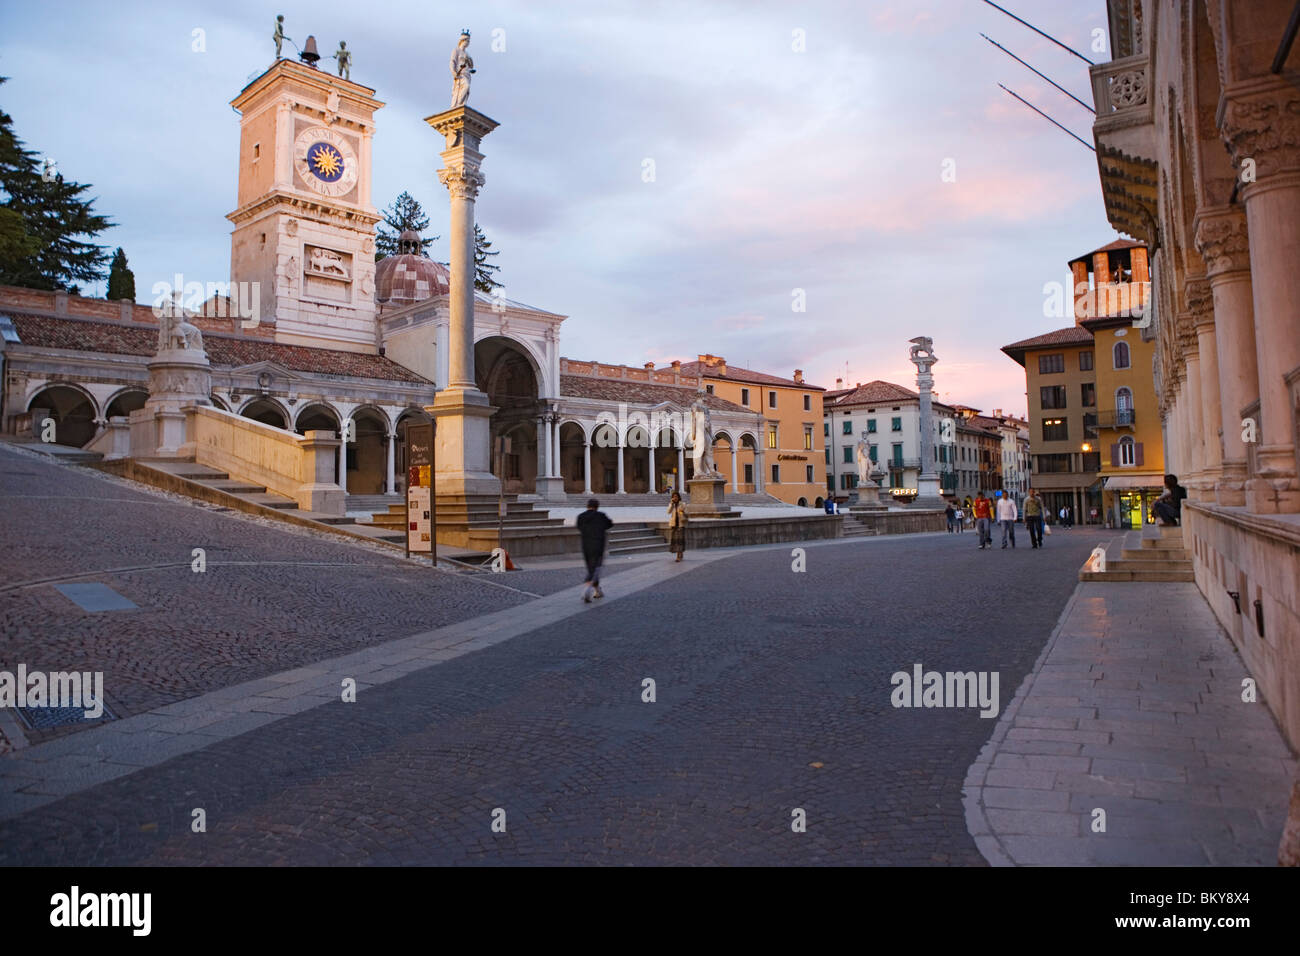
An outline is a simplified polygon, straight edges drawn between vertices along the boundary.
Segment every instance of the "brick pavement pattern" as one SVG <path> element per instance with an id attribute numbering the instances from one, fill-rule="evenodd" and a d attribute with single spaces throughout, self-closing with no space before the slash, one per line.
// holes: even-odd
<path id="1" fill-rule="evenodd" d="M 1032 677 L 1006 709 L 992 740 L 970 770 L 966 802 L 971 830 L 985 856 L 994 863 L 1064 865 L 1275 865 L 1296 763 L 1265 703 L 1242 701 L 1243 664 L 1194 584 L 1081 583 Z M 1105 810 L 1105 832 L 1093 832 L 1094 810 Z"/>
<path id="2" fill-rule="evenodd" d="M 113 725 L 30 748 L 16 767 L 48 760 L 27 789 L 34 805 L 0 821 L 0 864 L 835 863 L 983 864 L 965 824 L 961 783 L 995 724 L 973 709 L 894 709 L 889 676 L 918 662 L 939 670 L 998 670 L 1006 694 L 1027 675 L 1075 585 L 1073 574 L 1095 541 L 1060 535 L 1046 551 L 978 551 L 970 539 L 940 534 L 809 545 L 806 573 L 792 573 L 790 546 L 688 556 L 679 572 L 623 597 L 617 592 L 623 575 L 658 574 L 666 559 L 608 576 L 605 601 L 584 607 L 574 591 L 557 595 L 574 609 L 563 618 L 531 620 L 549 598 L 502 610 L 519 635 L 493 644 L 491 634 L 449 648 L 447 660 L 374 661 L 391 679 L 361 689 L 356 704 L 290 699 L 281 710 L 263 702 L 217 731 L 207 747 L 169 739 L 206 729 L 198 725 L 171 735 L 141 727 L 138 750 L 112 753 L 130 769 L 107 768 L 91 748 Z M 230 691 L 242 701 L 269 697 L 276 688 L 264 685 Z M 210 720 L 213 713 L 143 714 L 144 718 Z M 208 833 L 190 832 L 191 810 L 206 810 Z M 41 777 L 64 781 L 66 796 L 41 792 Z M 793 809 L 807 811 L 807 833 L 792 832 Z M 491 832 L 493 809 L 506 811 L 506 833 Z M 657 701 L 642 702 L 642 680 L 656 680 Z"/>

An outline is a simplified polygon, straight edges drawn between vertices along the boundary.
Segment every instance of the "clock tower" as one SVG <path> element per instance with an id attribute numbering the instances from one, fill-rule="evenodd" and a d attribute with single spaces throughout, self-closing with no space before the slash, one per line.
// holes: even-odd
<path id="1" fill-rule="evenodd" d="M 259 284 L 261 323 L 273 326 L 275 341 L 372 353 L 378 351 L 374 290 L 375 224 L 380 218 L 370 198 L 370 162 L 374 112 L 383 106 L 371 89 L 295 61 L 281 59 L 242 90 L 231 104 L 240 115 L 240 160 L 237 207 L 227 218 L 232 221 L 231 280 Z"/>

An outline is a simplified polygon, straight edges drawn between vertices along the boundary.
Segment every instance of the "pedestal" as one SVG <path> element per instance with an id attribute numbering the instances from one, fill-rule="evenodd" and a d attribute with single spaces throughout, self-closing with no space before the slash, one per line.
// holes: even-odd
<path id="1" fill-rule="evenodd" d="M 564 490 L 564 481 L 562 477 L 538 477 L 535 482 L 536 492 L 539 498 L 547 501 L 560 502 L 567 500 L 567 496 Z"/>
<path id="2" fill-rule="evenodd" d="M 149 396 L 143 408 L 131 413 L 131 456 L 136 457 L 188 457 L 194 450 L 185 431 L 186 417 L 183 409 L 189 405 L 209 403 L 211 391 L 211 369 L 205 353 L 197 349 L 160 349 L 149 363 Z"/>
<path id="3" fill-rule="evenodd" d="M 878 511 L 888 511 L 888 506 L 880 501 L 880 488 L 871 482 L 857 486 L 857 501 L 852 503 L 849 510 L 869 512 Z"/>
<path id="4" fill-rule="evenodd" d="M 916 498 L 908 507 L 917 510 L 929 510 L 933 509 L 944 510 L 949 502 L 943 497 L 940 481 L 937 476 L 923 476 L 918 479 L 918 493 Z"/>
<path id="5" fill-rule="evenodd" d="M 434 473 L 436 482 L 435 491 L 438 496 L 498 495 L 500 491 L 500 480 L 490 470 L 491 443 L 489 421 L 497 409 L 489 404 L 487 395 L 478 390 L 452 387 L 438 392 L 432 405 L 425 406 L 425 411 L 436 420 L 435 457 Z"/>
<path id="6" fill-rule="evenodd" d="M 739 517 L 739 512 L 724 504 L 724 495 L 726 479 L 720 475 L 696 477 L 687 481 L 688 497 L 686 508 L 688 516 L 692 518 L 714 518 Z"/>

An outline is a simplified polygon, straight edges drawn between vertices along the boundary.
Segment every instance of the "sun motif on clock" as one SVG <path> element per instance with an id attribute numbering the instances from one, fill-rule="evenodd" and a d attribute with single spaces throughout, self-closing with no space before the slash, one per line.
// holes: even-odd
<path id="1" fill-rule="evenodd" d="M 294 153 L 295 166 L 303 183 L 315 191 L 333 197 L 340 197 L 351 191 L 356 184 L 358 173 L 356 156 L 346 138 L 332 130 L 324 127 L 312 127 L 301 132 L 296 139 Z"/>

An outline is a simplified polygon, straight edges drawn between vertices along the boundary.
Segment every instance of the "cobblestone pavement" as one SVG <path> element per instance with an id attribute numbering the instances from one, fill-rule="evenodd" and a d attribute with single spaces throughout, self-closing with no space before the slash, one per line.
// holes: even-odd
<path id="1" fill-rule="evenodd" d="M 1242 701 L 1245 667 L 1194 584 L 1088 583 L 1080 586 L 1031 680 L 1008 706 L 988 747 L 971 770 L 967 802 L 972 831 L 986 856 L 999 863 L 1066 865 L 1275 865 L 1296 763 L 1264 701 Z"/>
<path id="2" fill-rule="evenodd" d="M 793 574 L 787 546 L 688 556 L 683 572 L 638 592 L 618 597 L 619 578 L 664 566 L 647 564 L 607 577 L 607 602 L 585 607 L 573 596 L 573 615 L 528 629 L 542 600 L 510 608 L 504 591 L 495 605 L 524 623 L 518 636 L 361 690 L 356 703 L 324 703 L 0 821 L 0 863 L 53 864 L 787 863 L 983 864 L 966 826 L 961 790 L 967 771 L 996 725 L 973 709 L 896 709 L 890 705 L 891 675 L 920 663 L 928 670 L 998 671 L 1003 706 L 1033 665 L 1076 584 L 1075 575 L 1096 534 L 1055 535 L 1046 550 L 978 551 L 972 536 L 923 535 L 807 545 L 807 572 Z M 195 807 L 206 811 L 207 833 L 190 830 Z M 642 702 L 644 678 L 655 680 L 656 702 Z M 806 813 L 807 832 L 791 830 L 796 808 Z M 504 810 L 506 832 L 490 829 L 496 809 Z"/>
<path id="3" fill-rule="evenodd" d="M 549 578 L 571 584 L 571 574 L 535 571 L 531 587 L 502 587 L 499 581 L 440 572 L 380 548 L 207 507 L 93 471 L 52 463 L 38 455 L 0 444 L 0 647 L 0 670 L 25 662 L 29 670 L 102 670 L 110 710 L 123 717 L 213 690 L 528 601 Z M 136 604 L 137 610 L 87 613 L 53 587 L 72 580 L 104 583 Z M 206 572 L 193 572 L 193 548 L 206 551 Z M 58 733 L 28 731 L 34 742 Z"/>

